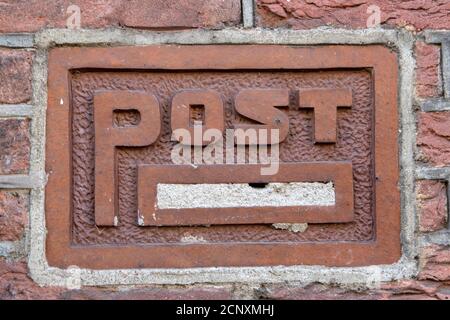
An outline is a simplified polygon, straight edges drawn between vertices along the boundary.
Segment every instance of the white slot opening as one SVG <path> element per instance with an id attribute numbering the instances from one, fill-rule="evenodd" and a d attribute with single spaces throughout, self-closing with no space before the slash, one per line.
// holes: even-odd
<path id="1" fill-rule="evenodd" d="M 157 184 L 157 207 L 161 209 L 213 208 L 246 207 L 318 206 L 335 206 L 335 189 L 333 183 L 311 182 L 292 182 L 290 183 L 259 183 L 215 184 Z"/>

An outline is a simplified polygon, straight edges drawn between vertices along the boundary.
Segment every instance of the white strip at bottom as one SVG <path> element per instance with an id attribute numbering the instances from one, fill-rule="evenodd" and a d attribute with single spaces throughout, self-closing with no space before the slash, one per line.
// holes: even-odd
<path id="1" fill-rule="evenodd" d="M 212 208 L 249 207 L 263 207 L 308 206 L 335 206 L 335 189 L 331 182 L 326 183 L 316 182 L 293 182 L 289 183 L 246 184 L 157 184 L 157 208 L 162 209 Z"/>

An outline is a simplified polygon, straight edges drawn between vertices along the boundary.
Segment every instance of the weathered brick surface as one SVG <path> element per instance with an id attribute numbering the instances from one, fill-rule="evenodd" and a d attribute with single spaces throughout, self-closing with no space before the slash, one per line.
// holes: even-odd
<path id="1" fill-rule="evenodd" d="M 17 103 L 21 103 L 29 101 L 31 97 L 31 68 L 33 57 L 33 53 L 29 51 L 9 49 L 0 49 L 0 103 L 10 104 Z M 0 3 L 0 11 L 2 7 Z M 0 12 L 0 19 L 2 15 Z"/>
<path id="2" fill-rule="evenodd" d="M 23 237 L 24 231 L 27 226 L 28 220 L 29 201 L 28 192 L 24 191 L 14 191 L 0 190 L 0 241 L 14 241 L 19 240 Z"/>
<path id="3" fill-rule="evenodd" d="M 416 71 L 416 95 L 423 98 L 436 97 L 442 95 L 442 86 L 440 76 L 440 46 L 427 44 L 421 41 L 416 43 L 415 51 L 417 68 Z"/>
<path id="4" fill-rule="evenodd" d="M 367 28 L 367 20 L 370 15 L 366 12 L 370 5 L 377 5 L 381 11 L 380 21 L 383 25 L 392 26 L 408 26 L 417 30 L 426 29 L 450 29 L 450 21 L 448 17 L 450 13 L 450 3 L 446 0 L 418 0 L 410 1 L 368 0 L 257 0 L 257 25 L 268 27 L 290 27 L 303 29 L 312 28 L 328 25 L 350 28 Z"/>
<path id="5" fill-rule="evenodd" d="M 382 284 L 378 290 L 379 294 L 381 295 L 382 299 L 395 300 L 447 300 L 445 293 L 448 289 L 450 284 L 442 282 L 432 281 L 402 280 L 404 281 L 399 281 L 390 283 Z"/>
<path id="6" fill-rule="evenodd" d="M 447 300 L 450 286 L 448 283 L 433 281 L 404 280 L 395 282 L 381 283 L 372 289 L 355 289 L 318 284 L 313 284 L 305 286 L 297 285 L 282 285 L 276 284 L 263 286 L 256 293 L 256 298 L 267 299 L 311 300 L 406 300 L 410 299 L 417 300 Z"/>
<path id="7" fill-rule="evenodd" d="M 29 168 L 30 146 L 30 125 L 29 120 L 21 119 L 0 119 L 0 174 L 22 174 L 27 173 Z"/>
<path id="8" fill-rule="evenodd" d="M 143 287 L 145 288 L 126 290 L 121 290 L 94 288 L 90 288 L 78 290 L 66 291 L 61 296 L 62 299 L 88 300 L 181 300 L 228 300 L 232 298 L 232 292 L 230 288 L 219 287 L 199 288 L 194 287 L 180 288 L 148 287 Z"/>
<path id="9" fill-rule="evenodd" d="M 151 5 L 145 2 L 138 0 L 131 0 L 126 4 L 126 8 L 123 12 L 121 19 L 123 25 L 131 27 L 158 28 L 170 28 L 177 27 L 181 28 L 202 27 L 222 27 L 228 25 L 236 25 L 240 23 L 241 19 L 241 15 L 240 0 L 229 0 L 225 1 L 217 0 L 161 0 L 153 1 Z"/>
<path id="10" fill-rule="evenodd" d="M 419 148 L 418 160 L 427 164 L 440 167 L 450 165 L 450 112 L 444 111 L 446 112 L 420 112 L 418 115 L 418 127 L 417 144 Z"/>
<path id="11" fill-rule="evenodd" d="M 287 300 L 343 300 L 347 299 L 352 300 L 371 300 L 380 298 L 381 296 L 375 292 L 359 292 L 354 290 L 319 284 L 313 284 L 305 286 L 297 285 L 268 284 L 263 286 L 256 291 L 257 298 L 264 299 Z"/>
<path id="12" fill-rule="evenodd" d="M 0 300 L 19 299 L 55 299 L 59 297 L 63 289 L 59 288 L 42 288 L 34 283 L 31 278 L 27 274 L 27 267 L 25 261 L 17 262 L 8 262 L 4 259 L 0 257 Z"/>
<path id="13" fill-rule="evenodd" d="M 34 1 L 22 0 L 8 0 L 0 5 L 0 32 L 31 32 L 46 28 L 66 28 L 66 21 L 69 16 L 66 9 L 73 4 L 77 4 L 81 11 L 81 28 L 98 28 L 114 26 L 121 26 L 151 28 L 194 28 L 198 27 L 219 28 L 228 25 L 238 25 L 241 21 L 241 9 L 239 0 L 184 0 L 180 1 L 174 0 L 141 1 L 135 0 L 90 0 L 74 2 L 67 0 Z"/>
<path id="14" fill-rule="evenodd" d="M 420 231 L 425 232 L 437 231 L 446 227 L 448 214 L 447 207 L 447 188 L 445 183 L 440 181 L 433 181 L 423 180 L 417 182 L 417 191 L 416 189 L 419 211 Z"/>
<path id="15" fill-rule="evenodd" d="M 450 281 L 450 246 L 430 245 L 423 248 L 421 256 L 421 271 L 419 275 L 419 279 L 424 280 L 446 281 Z"/>

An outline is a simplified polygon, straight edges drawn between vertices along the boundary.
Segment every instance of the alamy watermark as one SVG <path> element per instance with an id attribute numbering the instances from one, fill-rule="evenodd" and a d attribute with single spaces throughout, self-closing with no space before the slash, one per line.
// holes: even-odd
<path id="1" fill-rule="evenodd" d="M 65 287 L 70 290 L 75 290 L 80 289 L 82 285 L 81 278 L 81 269 L 77 266 L 72 265 L 67 268 L 66 273 L 67 271 L 67 276 L 65 279 Z"/>
<path id="2" fill-rule="evenodd" d="M 201 123 L 196 121 L 192 130 L 181 128 L 173 130 L 172 135 L 172 140 L 179 141 L 173 148 L 171 152 L 171 159 L 174 164 L 187 164 L 195 166 L 203 164 L 261 164 L 260 171 L 261 175 L 275 175 L 279 169 L 279 129 L 252 128 L 242 129 L 225 129 L 225 136 L 222 131 L 218 129 L 211 129 L 203 130 Z"/>
<path id="3" fill-rule="evenodd" d="M 81 27 L 81 10 L 79 6 L 72 4 L 67 8 L 66 13 L 68 17 L 66 20 L 66 25 L 68 29 L 80 29 Z"/>
<path id="4" fill-rule="evenodd" d="M 368 28 L 375 28 L 379 26 L 381 22 L 381 10 L 379 6 L 375 5 L 370 5 L 367 9 L 366 13 L 370 15 L 369 16 L 366 22 L 367 29 Z"/>

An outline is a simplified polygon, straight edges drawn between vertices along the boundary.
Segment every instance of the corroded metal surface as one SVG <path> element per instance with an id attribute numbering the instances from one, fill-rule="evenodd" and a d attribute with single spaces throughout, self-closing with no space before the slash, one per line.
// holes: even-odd
<path id="1" fill-rule="evenodd" d="M 247 164 L 239 165 L 203 165 L 196 168 L 189 166 L 155 165 L 138 166 L 138 211 L 142 219 L 142 225 L 155 226 L 224 225 L 247 224 L 298 223 L 306 222 L 311 223 L 326 223 L 349 222 L 353 221 L 353 183 L 351 162 L 317 162 L 315 163 L 287 163 L 281 165 L 277 174 L 263 177 L 260 174 L 260 166 Z M 336 192 L 336 206 L 318 206 L 264 207 L 248 208 L 244 207 L 222 208 L 211 209 L 207 208 L 183 209 L 158 209 L 155 202 L 156 198 L 157 183 L 244 183 L 257 183 L 262 181 L 266 182 L 293 182 L 297 181 L 310 182 L 333 182 Z"/>
<path id="2" fill-rule="evenodd" d="M 48 182 L 46 209 L 48 231 L 47 256 L 51 265 L 62 266 L 75 265 L 94 268 L 168 267 L 313 264 L 330 265 L 365 265 L 394 262 L 400 256 L 397 133 L 397 56 L 382 46 L 338 46 L 316 47 L 252 46 L 157 46 L 136 48 L 56 48 L 50 53 L 47 161 Z M 168 223 L 170 227 L 158 227 L 145 217 L 139 226 L 138 212 L 140 196 L 149 201 L 138 188 L 139 167 L 165 165 L 164 181 L 170 181 L 179 169 L 171 162 L 170 153 L 176 142 L 170 139 L 174 125 L 188 127 L 191 114 L 174 112 L 174 105 L 203 105 L 205 126 L 224 128 L 248 126 L 280 129 L 280 166 L 319 162 L 327 163 L 330 167 L 343 161 L 351 164 L 353 179 L 342 180 L 347 187 L 336 191 L 336 197 L 347 198 L 347 206 L 332 217 L 314 209 L 307 218 L 295 219 L 279 208 L 267 211 L 239 209 L 239 225 L 223 223 L 216 210 L 205 210 L 201 222 Z M 311 223 L 304 233 L 294 233 L 273 228 L 270 223 L 299 222 Z M 262 182 L 249 170 L 228 178 L 223 171 L 221 181 Z M 202 166 L 202 175 L 189 174 L 189 182 L 219 181 Z M 325 94 L 319 99 L 304 93 L 317 90 L 341 97 L 329 104 Z M 187 236 L 202 240 L 201 244 L 180 243 Z M 255 109 L 248 103 L 249 99 L 269 106 Z M 197 102 L 199 95 L 189 96 L 193 89 L 207 96 Z M 106 132 L 131 132 L 114 138 Z M 105 114 L 97 118 L 97 108 L 100 104 Z M 305 170 L 304 175 L 314 177 L 315 170 Z M 106 91 L 114 105 L 102 99 Z M 279 182 L 283 177 L 275 175 L 269 181 Z M 154 211 L 147 209 L 142 213 L 151 217 Z M 207 105 L 217 113 L 211 117 Z M 208 226 L 191 226 L 208 221 Z M 148 101 L 133 101 L 137 96 Z M 99 133 L 99 127 L 110 129 Z M 278 122 L 269 122 L 278 115 Z M 352 193 L 353 206 L 348 200 Z"/>
<path id="3" fill-rule="evenodd" d="M 169 72 L 143 73 L 91 72 L 76 74 L 72 77 L 74 104 L 72 141 L 74 157 L 73 167 L 74 189 L 76 196 L 74 200 L 74 240 L 76 244 L 141 243 L 153 243 L 176 242 L 187 234 L 194 234 L 210 242 L 235 241 L 251 241 L 258 238 L 260 242 L 307 241 L 371 240 L 373 236 L 373 177 L 371 173 L 373 163 L 372 136 L 373 106 L 371 100 L 371 76 L 367 71 L 357 71 L 311 73 L 297 72 L 251 72 L 246 73 L 230 72 Z M 280 160 L 287 163 L 321 161 L 352 161 L 355 187 L 359 192 L 355 194 L 355 222 L 348 224 L 333 224 L 324 229 L 322 225 L 311 225 L 304 234 L 294 234 L 275 230 L 269 225 L 242 225 L 233 227 L 235 231 L 230 233 L 228 228 L 214 225 L 207 229 L 195 227 L 154 229 L 140 227 L 136 224 L 137 210 L 137 181 L 139 164 L 171 164 L 171 150 L 176 142 L 171 141 L 171 113 L 174 96 L 186 88 L 212 88 L 221 94 L 224 101 L 224 126 L 230 128 L 254 123 L 239 115 L 235 109 L 235 103 L 242 87 L 258 87 L 290 87 L 290 107 L 278 108 L 285 111 L 289 120 L 289 134 L 284 142 L 280 143 Z M 155 144 L 142 148 L 118 148 L 116 156 L 120 182 L 118 188 L 121 197 L 118 211 L 119 225 L 115 228 L 105 228 L 99 233 L 94 221 L 95 164 L 93 160 L 95 154 L 94 133 L 95 128 L 93 116 L 94 105 L 93 96 L 100 90 L 122 90 L 134 82 L 133 90 L 156 94 L 161 106 L 162 125 L 160 137 Z M 337 144 L 318 144 L 314 142 L 314 114 L 312 110 L 299 108 L 297 88 L 310 87 L 323 87 L 325 79 L 329 87 L 350 87 L 354 93 L 354 102 L 351 108 L 339 108 L 337 127 L 340 134 Z"/>

